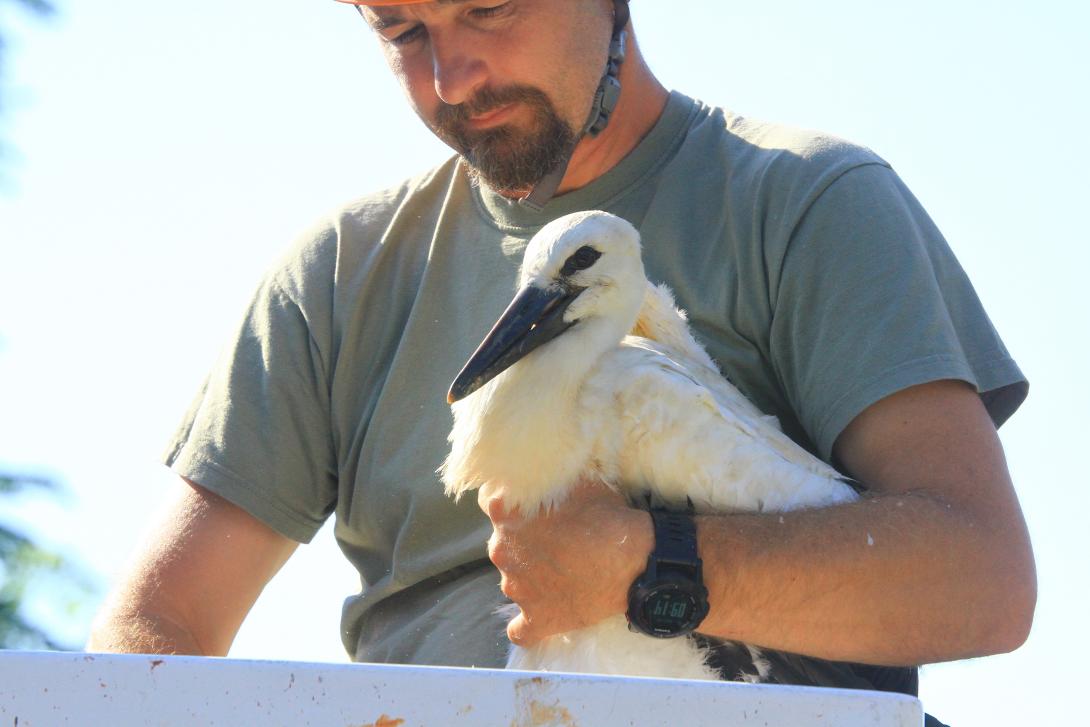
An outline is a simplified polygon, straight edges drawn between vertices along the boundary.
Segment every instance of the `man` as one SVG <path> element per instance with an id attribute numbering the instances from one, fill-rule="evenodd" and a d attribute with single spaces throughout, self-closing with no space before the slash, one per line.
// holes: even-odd
<path id="1" fill-rule="evenodd" d="M 357 3 L 418 115 L 464 156 L 393 189 L 369 196 L 318 227 L 262 283 L 228 352 L 207 380 L 167 457 L 186 483 L 168 521 L 105 608 L 90 642 L 93 649 L 223 654 L 260 590 L 295 549 L 335 510 L 337 541 L 364 578 L 365 589 L 344 606 L 345 647 L 358 660 L 489 666 L 501 665 L 505 646 L 492 612 L 504 591 L 522 610 L 506 631 L 520 645 L 628 610 L 629 586 L 641 575 L 656 541 L 650 518 L 593 482 L 550 515 L 529 519 L 495 501 L 457 506 L 443 498 L 436 476 L 450 423 L 442 398 L 448 384 L 509 298 L 525 241 L 548 220 L 579 209 L 606 209 L 640 227 L 649 278 L 670 284 L 700 337 L 726 374 L 793 437 L 866 485 L 866 496 L 851 505 L 779 515 L 742 514 L 694 519 L 710 610 L 697 629 L 703 638 L 760 644 L 771 655 L 773 680 L 913 691 L 915 671 L 892 668 L 1013 650 L 1026 639 L 1035 603 L 1034 567 L 1026 530 L 995 430 L 1023 401 L 1027 387 L 937 230 L 883 160 L 859 147 L 744 119 L 665 90 L 653 77 L 628 26 L 626 54 L 618 53 L 628 8 L 624 0 L 426 0 Z M 729 674 L 735 655 L 720 655 Z"/>

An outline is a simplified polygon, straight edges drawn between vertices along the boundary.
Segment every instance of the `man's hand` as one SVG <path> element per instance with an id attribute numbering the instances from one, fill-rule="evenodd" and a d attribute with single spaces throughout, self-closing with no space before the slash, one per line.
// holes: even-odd
<path id="1" fill-rule="evenodd" d="M 711 609 L 700 630 L 708 635 L 821 658 L 889 665 L 911 665 L 1010 651 L 1026 640 L 1036 596 L 1032 550 L 995 430 L 977 394 L 963 382 L 938 381 L 904 390 L 869 407 L 841 434 L 835 450 L 848 471 L 869 485 L 869 494 L 856 503 L 784 513 L 739 513 L 697 516 L 697 537 Z M 526 646 L 550 635 L 584 627 L 625 611 L 628 587 L 644 568 L 654 540 L 649 515 L 628 507 L 621 496 L 600 485 L 583 485 L 552 513 L 529 518 L 507 511 L 497 497 L 480 503 L 495 525 L 488 552 L 502 574 L 501 589 L 523 610 L 508 626 L 509 639 Z"/>
<path id="2" fill-rule="evenodd" d="M 648 514 L 630 507 L 621 495 L 601 484 L 587 484 L 579 485 L 561 505 L 550 512 L 528 517 L 518 510 L 508 511 L 499 497 L 481 498 L 478 503 L 493 522 L 494 532 L 489 541 L 489 556 L 502 574 L 501 591 L 521 608 L 521 613 L 508 624 L 507 633 L 513 644 L 527 646 L 549 636 L 592 625 L 610 616 L 626 612 L 628 587 L 644 569 L 653 544 L 653 529 Z"/>

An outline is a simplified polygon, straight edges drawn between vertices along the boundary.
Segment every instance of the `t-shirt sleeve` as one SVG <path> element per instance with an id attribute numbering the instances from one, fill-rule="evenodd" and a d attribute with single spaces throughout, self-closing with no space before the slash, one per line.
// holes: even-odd
<path id="1" fill-rule="evenodd" d="M 320 321 L 309 320 L 286 276 L 273 274 L 262 283 L 249 305 L 239 327 L 192 404 L 165 455 L 165 463 L 181 475 L 236 504 L 283 535 L 301 542 L 309 542 L 334 507 L 337 481 L 334 447 L 330 432 L 330 393 L 326 352 L 323 348 Z"/>
<path id="2" fill-rule="evenodd" d="M 1024 400 L 1029 386 L 986 314 L 968 278 L 935 225 L 895 173 L 883 164 L 866 164 L 843 172 L 822 191 L 800 218 L 787 245 L 778 277 L 771 288 L 773 307 L 770 350 L 774 366 L 795 411 L 824 458 L 830 459 L 834 442 L 851 420 L 871 404 L 906 387 L 943 379 L 963 380 L 975 386 L 997 426 L 1007 419 Z"/>

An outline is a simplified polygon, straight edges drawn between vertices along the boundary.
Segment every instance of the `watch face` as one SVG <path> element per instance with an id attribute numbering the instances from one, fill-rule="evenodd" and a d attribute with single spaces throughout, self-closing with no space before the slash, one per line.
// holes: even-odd
<path id="1" fill-rule="evenodd" d="M 644 609 L 645 622 L 653 631 L 664 634 L 675 634 L 690 628 L 698 609 L 697 599 L 691 594 L 672 587 L 668 587 L 653 591 L 644 603 Z"/>

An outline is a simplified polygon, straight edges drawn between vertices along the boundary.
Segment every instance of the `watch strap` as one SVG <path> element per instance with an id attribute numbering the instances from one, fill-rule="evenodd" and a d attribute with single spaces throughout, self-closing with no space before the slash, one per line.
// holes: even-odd
<path id="1" fill-rule="evenodd" d="M 655 538 L 655 545 L 650 557 L 660 566 L 664 564 L 686 566 L 700 571 L 701 563 L 697 551 L 695 522 L 689 513 L 672 512 L 660 508 L 650 509 Z"/>

